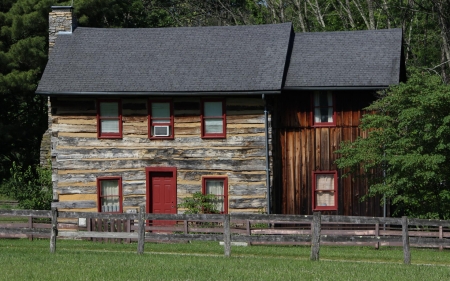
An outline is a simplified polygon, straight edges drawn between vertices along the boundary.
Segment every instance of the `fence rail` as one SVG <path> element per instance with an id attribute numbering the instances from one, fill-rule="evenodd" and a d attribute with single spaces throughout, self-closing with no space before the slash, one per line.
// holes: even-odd
<path id="1" fill-rule="evenodd" d="M 135 214 L 118 214 L 79 212 L 57 212 L 56 208 L 51 211 L 9 210 L 0 210 L 0 216 L 19 217 L 28 217 L 28 222 L 14 223 L 0 223 L 0 237 L 39 237 L 50 238 L 50 252 L 56 252 L 56 238 L 70 238 L 129 242 L 133 240 L 138 242 L 137 254 L 143 254 L 145 241 L 180 241 L 185 240 L 224 241 L 224 256 L 231 256 L 231 242 L 245 242 L 251 244 L 296 244 L 311 245 L 311 260 L 319 260 L 320 245 L 373 245 L 377 248 L 381 246 L 403 246 L 405 255 L 404 262 L 410 263 L 409 247 L 427 247 L 450 248 L 450 221 L 442 220 L 431 220 L 400 218 L 361 217 L 341 216 L 326 216 L 316 212 L 313 216 L 295 215 L 235 214 L 228 215 L 208 214 L 187 215 L 183 214 L 147 214 L 142 207 L 140 212 Z M 63 219 L 80 219 L 86 219 L 86 227 L 81 227 L 66 223 Z M 44 218 L 51 218 L 51 223 L 42 223 L 35 221 Z"/>

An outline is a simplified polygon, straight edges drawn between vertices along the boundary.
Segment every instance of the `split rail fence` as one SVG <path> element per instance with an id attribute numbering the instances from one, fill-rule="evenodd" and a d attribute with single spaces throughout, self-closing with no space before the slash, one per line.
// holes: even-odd
<path id="1" fill-rule="evenodd" d="M 137 254 L 143 254 L 145 241 L 174 242 L 198 240 L 203 241 L 224 241 L 224 256 L 231 256 L 231 244 L 237 242 L 244 242 L 250 244 L 284 244 L 311 245 L 311 260 L 319 260 L 320 245 L 372 245 L 377 248 L 381 246 L 403 246 L 404 263 L 409 264 L 411 260 L 410 247 L 419 247 L 450 248 L 450 221 L 417 219 L 404 217 L 396 218 L 337 216 L 321 215 L 319 211 L 312 216 L 296 215 L 234 214 L 229 215 L 211 214 L 188 215 L 184 214 L 145 214 L 143 206 L 138 214 L 125 213 L 119 214 L 76 212 L 59 212 L 55 209 L 48 211 L 0 210 L 0 216 L 19 217 L 28 217 L 28 222 L 18 223 L 0 223 L 0 237 L 43 237 L 50 238 L 50 252 L 56 252 L 57 238 L 87 239 L 116 242 L 124 242 L 137 241 Z M 87 222 L 85 227 L 71 227 L 63 220 L 72 219 Z M 51 217 L 51 224 L 40 223 L 33 220 Z"/>

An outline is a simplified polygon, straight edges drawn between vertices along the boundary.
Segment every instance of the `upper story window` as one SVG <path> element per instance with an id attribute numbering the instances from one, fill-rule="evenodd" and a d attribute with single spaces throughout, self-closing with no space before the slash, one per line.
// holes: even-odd
<path id="1" fill-rule="evenodd" d="M 313 126 L 335 126 L 336 124 L 335 104 L 334 95 L 331 91 L 316 91 L 313 95 L 313 109 L 312 113 L 313 117 Z"/>
<path id="2" fill-rule="evenodd" d="M 202 138 L 226 138 L 226 126 L 225 99 L 216 99 L 214 100 L 202 100 L 201 125 L 201 134 Z"/>
<path id="3" fill-rule="evenodd" d="M 216 209 L 222 214 L 228 214 L 228 181 L 227 177 L 219 177 L 212 176 L 208 177 L 202 177 L 202 194 L 212 194 L 217 198 L 214 202 Z"/>
<path id="4" fill-rule="evenodd" d="M 337 190 L 337 171 L 317 171 L 313 173 L 313 210 L 337 210 Z"/>
<path id="5" fill-rule="evenodd" d="M 172 101 L 168 100 L 157 100 L 153 101 L 149 101 L 149 139 L 174 139 L 174 124 L 173 109 L 173 105 Z"/>
<path id="6" fill-rule="evenodd" d="M 97 185 L 98 207 L 98 212 L 102 212 L 121 213 L 122 211 L 122 177 L 98 177 L 97 180 Z"/>
<path id="7" fill-rule="evenodd" d="M 122 138 L 122 119 L 121 104 L 120 100 L 97 100 L 97 134 L 98 138 Z"/>

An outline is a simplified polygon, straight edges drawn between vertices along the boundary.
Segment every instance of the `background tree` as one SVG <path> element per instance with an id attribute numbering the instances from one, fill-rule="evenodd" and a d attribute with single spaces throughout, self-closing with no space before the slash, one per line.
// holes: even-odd
<path id="1" fill-rule="evenodd" d="M 20 163 L 20 166 L 25 167 L 38 163 L 40 142 L 43 133 L 47 128 L 46 105 L 46 98 L 34 94 L 36 87 L 47 61 L 48 15 L 50 7 L 55 1 L 43 0 L 7 0 L 1 2 L 0 7 L 0 132 L 0 181 L 9 176 L 9 172 L 13 162 Z"/>
<path id="2" fill-rule="evenodd" d="M 362 119 L 361 129 L 368 130 L 368 138 L 359 138 L 353 143 L 348 142 L 341 144 L 341 148 L 336 152 L 342 155 L 336 162 L 339 168 L 346 169 L 351 173 L 368 179 L 370 187 L 368 196 L 383 195 L 390 199 L 396 210 L 395 215 L 403 214 L 416 217 L 446 219 L 450 218 L 450 137 L 450 86 L 444 84 L 439 76 L 413 70 L 408 82 L 395 87 L 385 93 L 367 109 L 374 113 L 365 115 Z"/>

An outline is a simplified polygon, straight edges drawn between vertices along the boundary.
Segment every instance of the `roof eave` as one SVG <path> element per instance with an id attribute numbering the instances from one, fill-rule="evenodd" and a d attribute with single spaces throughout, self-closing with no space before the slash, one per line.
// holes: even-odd
<path id="1" fill-rule="evenodd" d="M 283 90 L 286 91 L 297 91 L 301 90 L 306 91 L 314 91 L 314 90 L 318 91 L 322 91 L 329 90 L 327 91 L 352 90 L 381 90 L 389 88 L 389 86 L 385 85 L 381 86 L 294 86 L 284 87 Z"/>
<path id="2" fill-rule="evenodd" d="M 282 90 L 262 90 L 260 91 L 202 91 L 180 92 L 176 91 L 170 92 L 160 91 L 150 92 L 144 91 L 138 92 L 118 91 L 84 92 L 68 91 L 70 92 L 35 91 L 35 93 L 40 95 L 53 96 L 219 96 L 248 95 L 259 95 L 264 94 L 269 95 L 276 94 L 280 94 Z"/>

